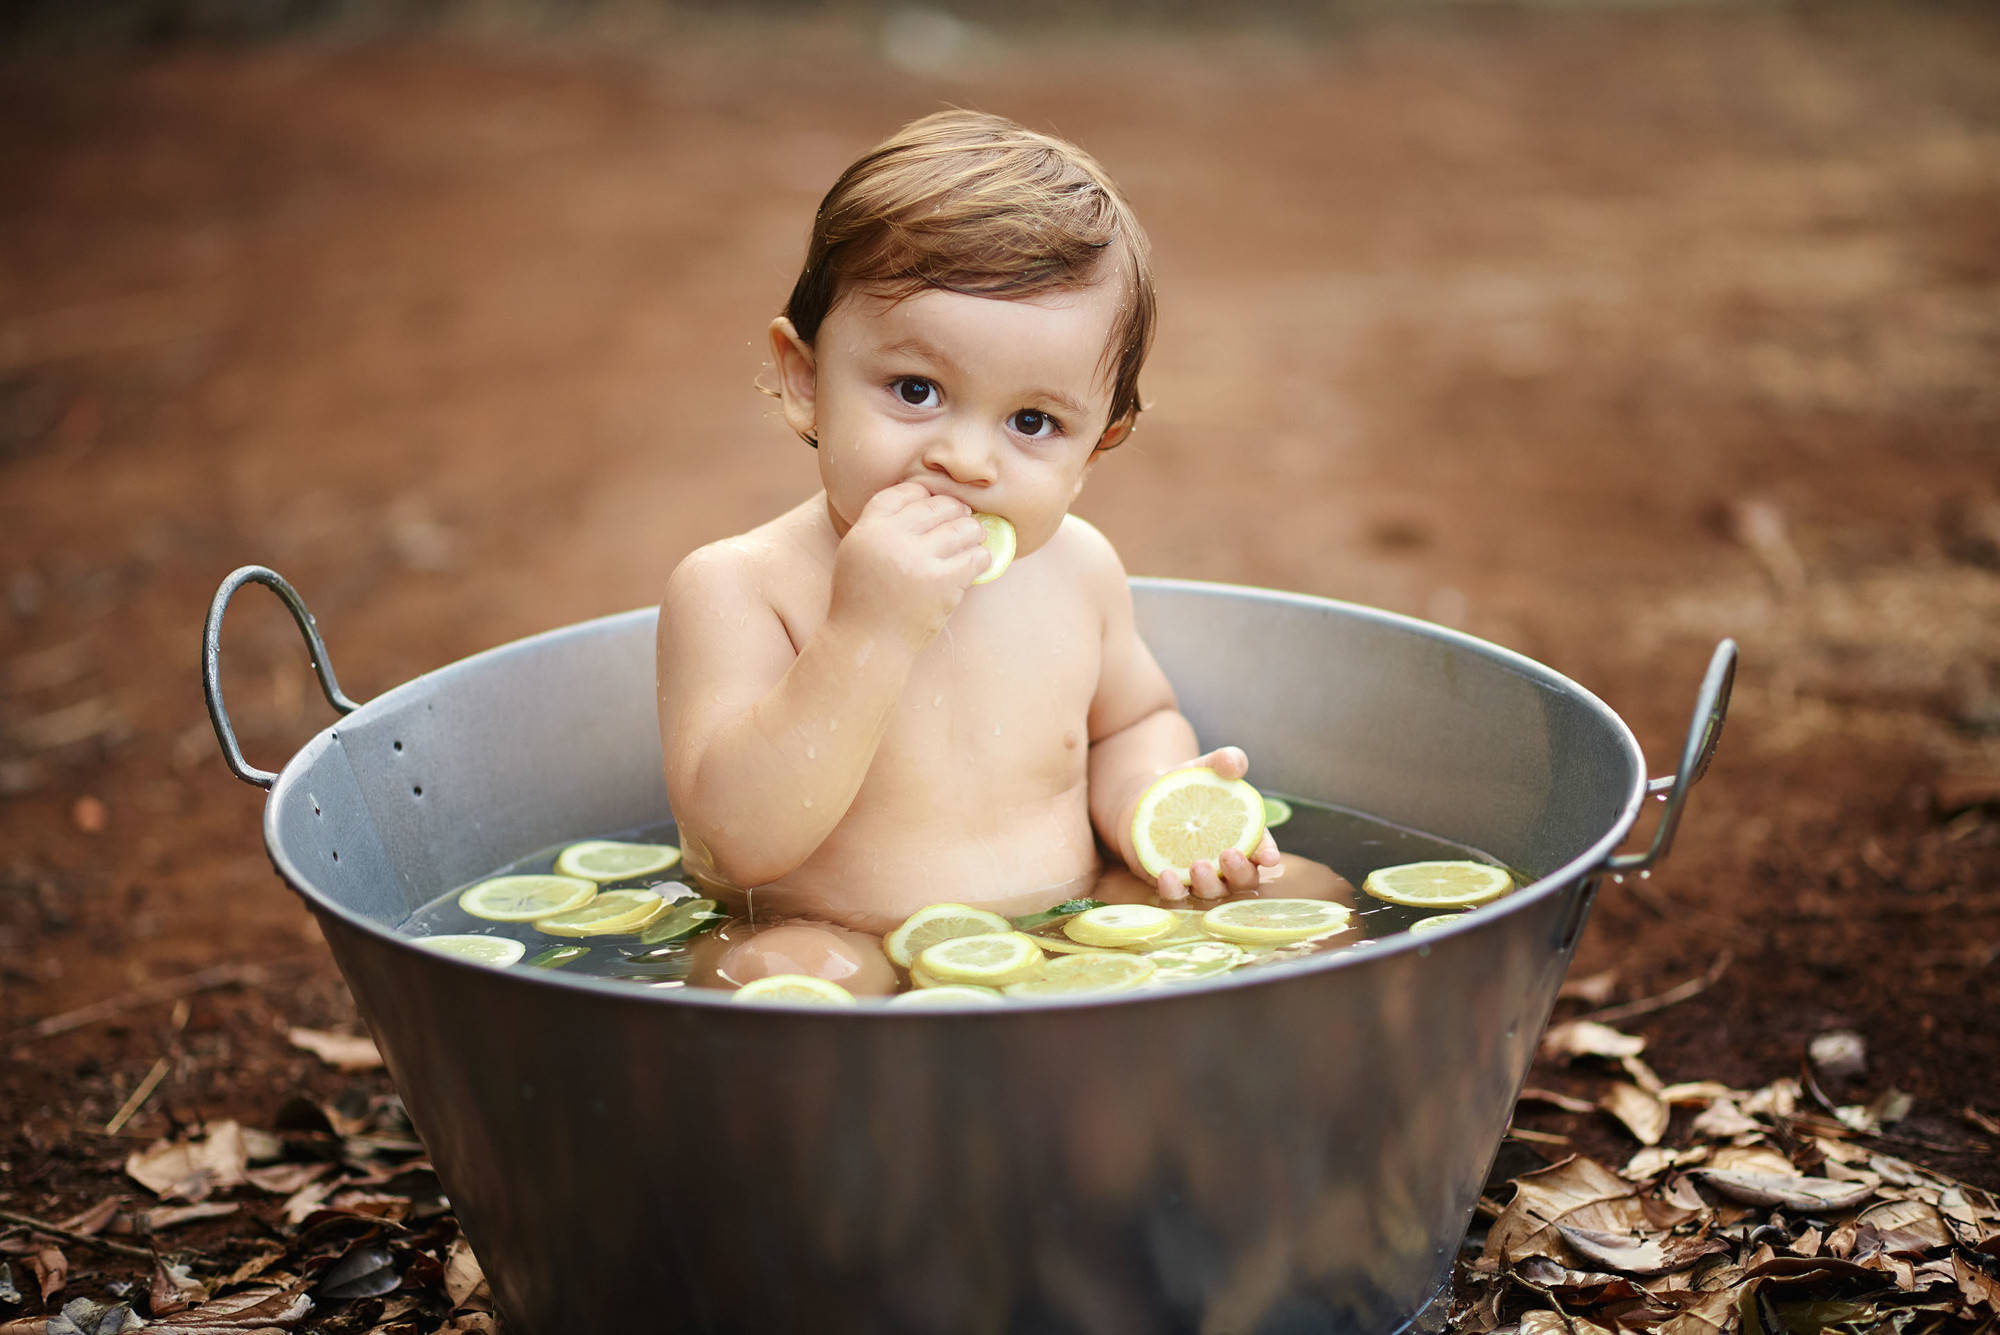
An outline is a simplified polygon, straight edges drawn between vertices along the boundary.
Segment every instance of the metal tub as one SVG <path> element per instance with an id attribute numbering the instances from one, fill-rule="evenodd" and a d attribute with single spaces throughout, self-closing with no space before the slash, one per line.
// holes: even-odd
<path id="1" fill-rule="evenodd" d="M 1218 585 L 1135 580 L 1140 625 L 1201 736 L 1246 747 L 1259 785 L 1353 808 L 1489 851 L 1536 880 L 1459 928 L 1124 999 L 958 1011 L 751 1009 L 693 989 L 664 995 L 612 982 L 466 964 L 405 943 L 394 926 L 440 893 L 547 844 L 667 817 L 654 699 L 654 611 L 638 611 L 546 633 L 442 668 L 357 707 L 340 694 L 304 604 L 275 574 L 249 566 L 226 581 L 210 613 L 205 679 L 219 736 L 238 775 L 270 787 L 264 826 L 273 864 L 315 913 L 489 1279 L 509 1330 L 537 1335 L 616 1332 L 1201 1332 L 1205 1335 L 1387 1334 L 1431 1318 L 1601 876 L 1642 869 L 1662 853 L 1721 723 L 1735 650 L 1719 647 L 1677 775 L 1650 784 L 1667 802 L 1650 851 L 1617 857 L 1650 789 L 1641 750 L 1620 718 L 1582 688 L 1518 654 L 1415 620 L 1321 599 Z M 273 776 L 247 767 L 230 731 L 217 685 L 221 613 L 236 588 L 255 580 L 281 592 L 308 637 L 327 697 L 346 713 Z"/>

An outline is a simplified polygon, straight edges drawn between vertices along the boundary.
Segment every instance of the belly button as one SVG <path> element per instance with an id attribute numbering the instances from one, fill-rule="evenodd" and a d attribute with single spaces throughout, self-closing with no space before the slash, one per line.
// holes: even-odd
<path id="1" fill-rule="evenodd" d="M 1079 740 L 1077 734 L 1073 731 L 1066 731 L 1063 736 L 1063 744 L 1066 749 L 1073 750 L 1077 747 Z"/>

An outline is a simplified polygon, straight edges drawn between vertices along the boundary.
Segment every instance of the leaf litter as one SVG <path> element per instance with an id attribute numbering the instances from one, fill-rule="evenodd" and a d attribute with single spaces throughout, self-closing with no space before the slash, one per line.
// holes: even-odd
<path id="1" fill-rule="evenodd" d="M 1522 1097 L 1570 1111 L 1604 1110 L 1640 1147 L 1625 1164 L 1612 1167 L 1579 1153 L 1515 1176 L 1480 1204 L 1490 1223 L 1474 1258 L 1460 1260 L 1451 1329 L 1471 1335 L 1702 1335 L 1987 1335 L 2000 1325 L 2000 1205 L 1986 1192 L 1865 1144 L 1909 1112 L 1909 1098 L 1892 1089 L 1864 1107 L 1835 1106 L 1814 1080 L 1814 1067 L 1858 1064 L 1851 1044 L 1819 1044 L 1800 1080 L 1782 1079 L 1752 1091 L 1710 1082 L 1650 1086 L 1632 1070 L 1645 1041 L 1587 1020 L 1553 1027 L 1542 1046 L 1545 1059 L 1596 1063 L 1612 1072 L 1593 1101 L 1533 1088 Z M 1664 1144 L 1675 1106 L 1699 1106 L 1680 1145 Z"/>

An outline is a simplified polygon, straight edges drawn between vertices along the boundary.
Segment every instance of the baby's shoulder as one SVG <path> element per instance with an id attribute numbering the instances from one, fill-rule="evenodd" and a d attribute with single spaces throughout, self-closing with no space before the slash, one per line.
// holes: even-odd
<path id="1" fill-rule="evenodd" d="M 1050 553 L 1064 563 L 1080 583 L 1102 591 L 1122 591 L 1125 586 L 1125 570 L 1115 548 L 1104 534 L 1089 522 L 1072 514 L 1065 516 L 1056 535 L 1049 544 Z"/>
<path id="2" fill-rule="evenodd" d="M 740 534 L 712 542 L 689 553 L 670 575 L 663 605 L 670 610 L 691 607 L 706 611 L 747 604 L 776 605 L 780 591 L 796 586 L 811 563 L 804 555 L 790 513 Z"/>

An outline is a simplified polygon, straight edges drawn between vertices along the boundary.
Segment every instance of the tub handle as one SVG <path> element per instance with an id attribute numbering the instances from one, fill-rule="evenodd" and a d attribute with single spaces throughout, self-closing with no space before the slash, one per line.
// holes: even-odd
<path id="1" fill-rule="evenodd" d="M 221 691 L 219 658 L 221 630 L 225 611 L 234 594 L 248 583 L 260 583 L 272 589 L 285 603 L 306 642 L 317 679 L 328 703 L 343 716 L 360 707 L 340 690 L 329 661 L 327 652 L 314 618 L 292 585 L 270 568 L 253 565 L 238 568 L 225 579 L 212 600 L 205 625 L 203 651 L 203 686 L 208 712 L 228 768 L 240 780 L 269 790 L 279 775 L 251 766 L 246 760 L 226 710 Z"/>
<path id="2" fill-rule="evenodd" d="M 1734 641 L 1726 638 L 1717 645 L 1703 681 L 1677 773 L 1651 779 L 1646 786 L 1649 794 L 1663 797 L 1664 807 L 1650 847 L 1642 853 L 1615 855 L 1608 859 L 1603 870 L 1619 875 L 1647 871 L 1663 859 L 1671 846 L 1689 790 L 1704 776 L 1717 747 L 1729 702 L 1739 653 Z"/>

